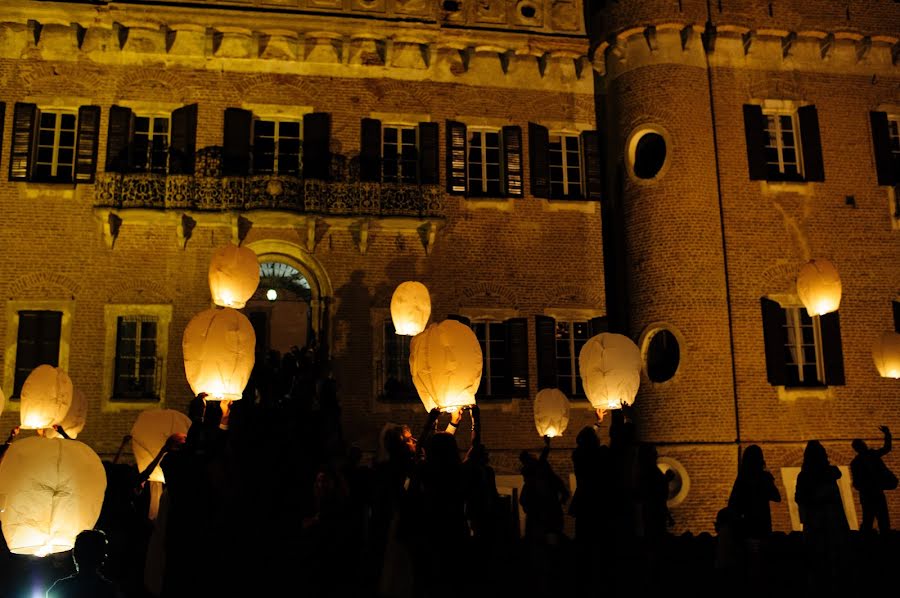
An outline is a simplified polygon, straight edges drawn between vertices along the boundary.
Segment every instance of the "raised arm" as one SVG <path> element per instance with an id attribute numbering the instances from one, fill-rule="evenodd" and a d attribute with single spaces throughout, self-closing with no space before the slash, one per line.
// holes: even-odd
<path id="1" fill-rule="evenodd" d="M 440 410 L 437 408 L 433 408 L 428 414 L 425 424 L 421 433 L 418 438 L 416 450 L 417 456 L 421 456 L 427 438 L 434 433 L 437 421 L 440 415 Z"/>
<path id="2" fill-rule="evenodd" d="M 143 483 L 147 481 L 152 473 L 162 460 L 165 454 L 175 449 L 176 447 L 184 444 L 186 438 L 184 434 L 176 433 L 171 435 L 150 464 L 140 473 L 136 482 L 136 487 L 140 487 Z"/>
<path id="3" fill-rule="evenodd" d="M 473 446 L 481 444 L 481 430 L 480 409 L 477 405 L 473 405 L 470 409 L 470 414 L 472 418 L 472 435 L 471 442 Z"/>
<path id="4" fill-rule="evenodd" d="M 11 430 L 6 440 L 3 445 L 0 445 L 0 461 L 2 459 L 14 438 L 17 436 L 20 430 L 19 426 L 14 426 Z"/>
<path id="5" fill-rule="evenodd" d="M 881 449 L 877 449 L 876 451 L 879 456 L 882 456 L 888 453 L 892 450 L 892 435 L 888 427 L 883 425 L 879 428 L 882 432 L 884 436 L 884 443 Z"/>
<path id="6" fill-rule="evenodd" d="M 551 448 L 551 438 L 548 436 L 544 436 L 544 446 L 540 454 L 539 460 L 545 463 L 548 459 Z"/>

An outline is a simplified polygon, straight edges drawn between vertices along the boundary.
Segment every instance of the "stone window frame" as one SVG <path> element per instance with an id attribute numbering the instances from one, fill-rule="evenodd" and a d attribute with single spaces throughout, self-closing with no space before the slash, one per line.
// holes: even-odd
<path id="1" fill-rule="evenodd" d="M 398 409 L 405 409 L 419 412 L 423 405 L 416 394 L 416 400 L 400 401 L 385 400 L 384 386 L 386 381 L 385 370 L 386 365 L 385 360 L 385 324 L 391 320 L 390 308 L 370 308 L 370 315 L 372 334 L 372 398 L 373 410 L 377 413 L 389 412 Z"/>
<path id="2" fill-rule="evenodd" d="M 504 323 L 508 320 L 525 317 L 519 310 L 510 308 L 493 308 L 463 307 L 456 312 L 461 316 L 468 319 L 470 323 L 470 327 L 477 323 Z M 483 397 L 484 401 L 478 404 L 481 407 L 499 406 L 503 411 L 509 411 L 512 405 L 517 404 L 523 397 L 510 397 L 498 399 L 491 398 L 491 394 Z M 530 375 L 528 384 L 531 385 Z M 475 331 L 473 327 L 473 334 Z"/>
<path id="3" fill-rule="evenodd" d="M 256 141 L 255 127 L 256 121 L 287 122 L 299 122 L 300 138 L 300 156 L 298 177 L 302 173 L 303 163 L 304 115 L 315 113 L 315 106 L 298 106 L 262 103 L 250 103 L 244 102 L 240 104 L 241 109 L 246 110 L 252 113 L 252 123 L 254 127 L 250 134 L 251 145 Z M 276 167 L 271 176 L 277 176 L 278 172 Z"/>
<path id="4" fill-rule="evenodd" d="M 672 384 L 681 378 L 687 355 L 687 343 L 683 334 L 680 329 L 670 322 L 662 321 L 658 321 L 647 325 L 639 336 L 637 344 L 640 349 L 641 354 L 642 372 L 648 383 L 655 387 Z M 655 382 L 650 379 L 648 368 L 648 361 L 649 345 L 656 333 L 664 330 L 670 332 L 675 338 L 678 344 L 679 350 L 679 362 L 674 374 L 667 380 L 659 382 Z"/>
<path id="5" fill-rule="evenodd" d="M 548 140 L 551 145 L 554 137 L 558 137 L 560 145 L 561 164 L 559 166 L 562 170 L 563 195 L 555 197 L 552 190 L 554 182 L 552 175 L 553 169 L 552 157 L 557 153 L 548 147 L 548 163 L 550 175 L 548 182 L 550 189 L 550 199 L 565 200 L 574 196 L 569 189 L 570 184 L 569 173 L 570 166 L 567 159 L 568 151 L 565 146 L 565 139 L 574 138 L 578 147 L 577 151 L 578 157 L 578 171 L 579 175 L 577 183 L 580 190 L 577 195 L 582 197 L 586 196 L 587 191 L 585 178 L 586 174 L 584 150 L 581 142 L 580 131 L 569 128 L 548 128 Z M 557 185 L 561 181 L 556 181 Z"/>
<path id="6" fill-rule="evenodd" d="M 504 193 L 503 189 L 505 176 L 503 158 L 503 131 L 502 126 L 470 126 L 466 125 L 466 148 L 467 164 L 471 143 L 470 135 L 476 134 L 481 136 L 480 154 L 481 160 L 481 172 L 479 178 L 472 178 L 467 167 L 466 182 L 467 196 L 476 197 L 503 197 Z M 487 190 L 488 183 L 487 168 L 488 163 L 485 156 L 486 152 L 486 136 L 489 132 L 497 134 L 498 168 L 498 192 L 492 193 Z M 481 191 L 472 191 L 473 181 L 478 183 L 481 187 Z"/>
<path id="7" fill-rule="evenodd" d="M 57 311 L 62 313 L 60 328 L 58 367 L 68 372 L 71 347 L 72 326 L 75 310 L 75 300 L 54 300 L 7 300 L 6 311 L 7 337 L 4 355 L 3 390 L 7 398 L 11 399 L 14 388 L 18 337 L 19 311 Z M 7 400 L 7 409 L 12 412 L 19 412 L 20 401 Z"/>
<path id="8" fill-rule="evenodd" d="M 169 335 L 172 321 L 173 309 L 172 304 L 106 304 L 104 308 L 104 348 L 101 401 L 101 412 L 113 412 L 165 408 L 168 370 L 167 366 L 169 351 Z M 160 381 L 158 400 L 120 400 L 113 397 L 115 385 L 115 366 L 118 328 L 118 320 L 119 316 L 151 316 L 157 318 L 157 331 L 156 340 L 158 376 Z"/>
<path id="9" fill-rule="evenodd" d="M 590 323 L 592 319 L 603 317 L 607 315 L 603 310 L 589 308 L 585 309 L 581 308 L 551 308 L 544 308 L 542 315 L 553 318 L 557 323 L 561 321 L 570 322 L 585 322 Z M 564 392 L 569 399 L 571 409 L 587 409 L 593 411 L 594 409 L 585 394 L 577 395 L 573 395 L 564 390 Z M 573 363 L 577 363 L 578 359 L 578 355 L 573 355 Z M 535 377 L 534 385 L 539 385 L 538 377 Z M 537 346 L 534 350 L 539 350 Z"/>
<path id="10" fill-rule="evenodd" d="M 799 508 L 794 498 L 796 489 L 796 483 L 801 467 L 784 467 L 780 468 L 781 477 L 785 490 L 791 522 L 792 531 L 802 531 L 802 524 L 800 520 Z M 851 530 L 858 530 L 859 526 L 852 489 L 852 478 L 848 466 L 837 465 L 842 474 L 841 478 L 837 481 L 843 508 Z"/>
<path id="11" fill-rule="evenodd" d="M 626 170 L 630 180 L 642 185 L 652 185 L 659 181 L 668 171 L 672 163 L 671 152 L 673 145 L 672 138 L 668 129 L 657 123 L 651 122 L 637 125 L 628 136 L 625 143 Z M 656 175 L 648 179 L 638 177 L 635 173 L 634 168 L 638 143 L 647 133 L 654 133 L 659 135 L 663 138 L 666 148 L 666 158 Z"/>

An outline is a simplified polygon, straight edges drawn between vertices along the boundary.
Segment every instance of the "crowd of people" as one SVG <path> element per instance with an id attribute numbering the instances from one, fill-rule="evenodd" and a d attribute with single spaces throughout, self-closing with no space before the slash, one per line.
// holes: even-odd
<path id="1" fill-rule="evenodd" d="M 342 438 L 336 383 L 315 350 L 294 350 L 283 356 L 271 355 L 254 373 L 242 402 L 208 401 L 201 394 L 189 404 L 189 433 L 170 437 L 152 465 L 141 472 L 116 458 L 105 462 L 108 484 L 97 529 L 81 533 L 72 552 L 78 571 L 67 579 L 73 565 L 68 554 L 39 559 L 0 553 L 0 597 L 41 594 L 52 585 L 47 597 L 88 596 L 150 597 L 260 595 L 269 592 L 393 598 L 508 595 L 553 596 L 568 593 L 610 596 L 654 594 L 686 579 L 696 590 L 738 595 L 774 586 L 826 595 L 857 578 L 869 579 L 881 556 L 900 554 L 890 526 L 884 492 L 898 484 L 880 458 L 891 449 L 891 432 L 884 426 L 885 445 L 876 450 L 857 439 L 851 472 L 862 503 L 864 532 L 878 522 L 880 537 L 850 534 L 837 484 L 841 474 L 819 442 L 809 441 L 795 490 L 804 536 L 773 534 L 770 504 L 782 498 L 758 445 L 746 447 L 728 503 L 716 516 L 716 534 L 671 536 L 672 517 L 667 506 L 672 475 L 658 468 L 656 446 L 639 441 L 628 411 L 598 412 L 597 422 L 579 431 L 571 456 L 576 480 L 574 496 L 550 463 L 551 440 L 547 437 L 540 454 L 520 453 L 523 484 L 517 501 L 526 515 L 521 538 L 514 499 L 499 495 L 477 405 L 456 411 L 441 431 L 437 409 L 429 413 L 418 436 L 405 424 L 385 424 L 373 462 L 365 464 L 362 450 Z M 167 480 L 161 493 L 150 492 L 149 474 L 158 463 Z M 608 420 L 610 444 L 602 444 L 598 430 Z M 566 535 L 566 514 L 574 518 L 574 538 Z"/>

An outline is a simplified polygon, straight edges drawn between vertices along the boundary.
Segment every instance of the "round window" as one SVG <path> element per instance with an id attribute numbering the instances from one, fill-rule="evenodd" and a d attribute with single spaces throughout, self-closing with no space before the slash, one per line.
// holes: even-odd
<path id="1" fill-rule="evenodd" d="M 657 467 L 665 476 L 668 483 L 668 487 L 667 506 L 674 507 L 682 503 L 688 495 L 690 488 L 690 479 L 683 465 L 675 459 L 671 457 L 659 457 L 657 461 Z"/>
<path id="2" fill-rule="evenodd" d="M 677 338 L 670 330 L 661 329 L 652 333 L 647 343 L 646 356 L 646 369 L 648 377 L 652 382 L 659 383 L 670 380 L 675 374 L 680 362 L 680 348 Z"/>
<path id="3" fill-rule="evenodd" d="M 661 134 L 651 131 L 644 134 L 638 139 L 634 150 L 633 163 L 633 168 L 635 176 L 642 179 L 652 179 L 658 175 L 666 161 L 667 151 L 666 142 L 664 138 Z"/>

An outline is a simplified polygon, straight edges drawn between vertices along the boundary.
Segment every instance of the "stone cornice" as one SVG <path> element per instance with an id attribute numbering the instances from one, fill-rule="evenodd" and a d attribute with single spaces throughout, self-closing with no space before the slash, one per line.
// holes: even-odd
<path id="1" fill-rule="evenodd" d="M 86 61 L 110 65 L 133 65 L 148 64 L 241 72 L 264 72 L 333 77 L 382 77 L 405 80 L 425 80 L 479 86 L 557 91 L 591 94 L 594 86 L 587 66 L 588 40 L 582 35 L 549 35 L 538 32 L 486 31 L 464 27 L 445 28 L 436 22 L 389 22 L 352 15 L 289 15 L 273 13 L 254 13 L 251 19 L 242 11 L 211 8 L 159 7 L 148 8 L 137 5 L 108 5 L 98 6 L 13 0 L 0 17 L 0 58 L 64 61 Z"/>
<path id="2" fill-rule="evenodd" d="M 847 75 L 900 77 L 900 38 L 896 35 L 864 35 L 849 31 L 791 31 L 776 29 L 752 29 L 739 25 L 720 24 L 708 32 L 702 25 L 687 23 L 666 23 L 626 29 L 602 42 L 594 48 L 591 61 L 594 69 L 602 75 L 614 78 L 620 74 L 644 66 L 659 64 L 678 64 L 703 68 L 707 66 L 769 71 L 802 71 Z"/>

